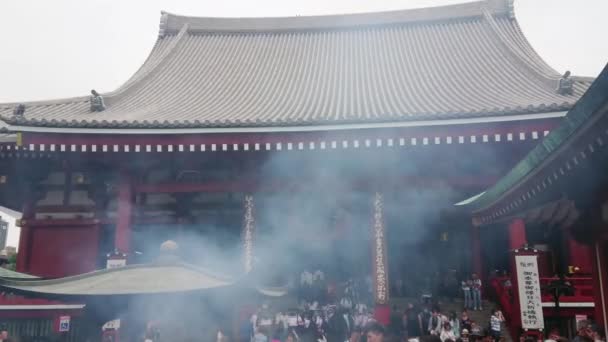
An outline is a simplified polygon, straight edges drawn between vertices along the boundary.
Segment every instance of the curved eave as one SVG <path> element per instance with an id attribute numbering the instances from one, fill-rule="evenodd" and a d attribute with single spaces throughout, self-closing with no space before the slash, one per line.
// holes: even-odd
<path id="1" fill-rule="evenodd" d="M 234 280 L 221 276 L 215 275 L 205 270 L 192 265 L 176 262 L 139 265 L 131 265 L 119 268 L 101 270 L 69 277 L 47 280 L 18 280 L 0 279 L 0 287 L 13 291 L 51 297 L 58 297 L 71 296 L 76 297 L 130 295 L 148 295 L 199 291 L 223 288 L 235 284 Z"/>
<path id="2" fill-rule="evenodd" d="M 147 126 L 133 125 L 123 125 L 118 124 L 93 126 L 89 125 L 68 125 L 62 126 L 30 125 L 26 122 L 15 120 L 7 126 L 12 132 L 33 132 L 66 133 L 109 134 L 175 134 L 216 133 L 263 133 L 336 131 L 366 129 L 445 126 L 493 123 L 561 118 L 566 114 L 565 107 L 551 107 L 558 109 L 555 111 L 520 114 L 508 114 L 495 116 L 489 115 L 466 117 L 457 117 L 449 119 L 433 120 L 408 120 L 402 121 L 350 123 L 334 123 L 310 125 L 277 125 L 268 126 L 262 125 L 258 126 L 236 125 L 213 125 L 209 127 L 193 124 L 189 125 L 179 124 L 175 125 L 167 124 L 160 126 L 152 124 Z M 12 141 L 16 141 L 16 135 L 10 134 Z"/>
<path id="3" fill-rule="evenodd" d="M 599 114 L 600 109 L 608 104 L 608 64 L 582 97 L 568 113 L 558 127 L 552 131 L 512 169 L 492 187 L 480 194 L 456 204 L 466 208 L 475 215 L 489 210 L 501 204 L 503 200 L 516 191 L 538 173 L 565 149 L 575 135 L 579 136 L 585 133 L 580 130 L 592 127 L 591 118 Z"/>

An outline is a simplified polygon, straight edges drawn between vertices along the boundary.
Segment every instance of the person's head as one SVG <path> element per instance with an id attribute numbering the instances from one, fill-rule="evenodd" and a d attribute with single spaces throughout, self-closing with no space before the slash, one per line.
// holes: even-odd
<path id="1" fill-rule="evenodd" d="M 412 303 L 408 303 L 407 306 L 408 309 L 410 310 L 414 309 L 414 304 Z"/>
<path id="2" fill-rule="evenodd" d="M 463 329 L 461 332 L 461 336 L 466 337 L 470 336 L 469 335 L 469 333 L 468 329 Z"/>
<path id="3" fill-rule="evenodd" d="M 91 90 L 91 94 L 94 96 L 99 96 L 99 95 L 96 90 L 92 89 L 94 90 Z"/>
<path id="4" fill-rule="evenodd" d="M 450 323 L 449 322 L 445 322 L 443 325 L 443 329 L 447 331 L 451 330 L 452 328 Z"/>
<path id="5" fill-rule="evenodd" d="M 440 313 L 440 308 L 437 306 L 433 306 L 432 310 L 432 314 L 435 316 L 439 315 Z"/>
<path id="6" fill-rule="evenodd" d="M 478 275 L 475 273 L 472 274 L 472 279 L 478 279 Z"/>
<path id="7" fill-rule="evenodd" d="M 563 76 L 563 78 L 567 78 L 570 77 L 571 73 L 569 70 L 565 72 Z"/>
<path id="8" fill-rule="evenodd" d="M 293 332 L 290 332 L 287 337 L 285 341 L 288 342 L 296 342 L 297 339 L 296 338 Z"/>
<path id="9" fill-rule="evenodd" d="M 361 338 L 361 333 L 358 329 L 354 329 L 351 333 L 349 337 L 349 342 L 359 342 Z"/>
<path id="10" fill-rule="evenodd" d="M 491 311 L 491 315 L 497 315 L 499 311 L 497 308 L 493 308 Z"/>
<path id="11" fill-rule="evenodd" d="M 378 323 L 373 323 L 369 324 L 366 329 L 367 331 L 367 342 L 383 342 L 384 340 L 385 334 L 385 330 L 383 326 Z"/>
<path id="12" fill-rule="evenodd" d="M 585 320 L 580 320 L 577 324 L 577 331 L 585 330 L 586 329 L 589 327 L 589 321 Z"/>
<path id="13" fill-rule="evenodd" d="M 459 317 L 457 317 L 457 313 L 455 311 L 451 311 L 449 315 L 449 319 L 451 320 L 455 320 Z"/>

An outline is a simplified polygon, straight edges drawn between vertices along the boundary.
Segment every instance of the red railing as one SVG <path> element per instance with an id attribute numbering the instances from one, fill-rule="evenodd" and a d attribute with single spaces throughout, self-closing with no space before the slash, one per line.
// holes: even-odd
<path id="1" fill-rule="evenodd" d="M 563 295 L 559 297 L 560 302 L 567 303 L 574 303 L 572 302 L 583 303 L 594 302 L 593 287 L 593 281 L 591 277 L 572 277 L 566 279 L 573 287 L 573 293 L 570 295 Z M 558 277 L 552 277 L 550 278 L 540 278 L 542 301 L 545 302 L 554 302 L 553 296 L 545 288 L 553 281 L 557 281 Z"/>
<path id="2" fill-rule="evenodd" d="M 514 284 L 508 285 L 511 282 L 509 277 L 494 278 L 490 281 L 495 299 L 501 306 L 506 319 L 509 320 L 513 313 L 513 294 L 517 289 Z M 565 279 L 573 285 L 573 293 L 570 295 L 563 295 L 558 299 L 563 303 L 587 303 L 594 302 L 593 289 L 593 281 L 591 277 L 573 277 Z M 554 298 L 546 289 L 551 282 L 559 279 L 556 277 L 541 277 L 540 280 L 542 301 L 548 303 L 554 303 Z"/>

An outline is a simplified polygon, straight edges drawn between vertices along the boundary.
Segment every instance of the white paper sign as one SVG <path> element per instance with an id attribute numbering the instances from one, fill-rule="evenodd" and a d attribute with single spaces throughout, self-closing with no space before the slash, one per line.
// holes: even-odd
<path id="1" fill-rule="evenodd" d="M 544 329 L 544 320 L 542 308 L 542 302 L 538 269 L 537 256 L 531 255 L 519 255 L 515 257 L 518 282 L 518 289 L 520 305 L 522 328 L 527 329 Z"/>
<path id="2" fill-rule="evenodd" d="M 126 259 L 108 259 L 107 262 L 107 268 L 110 269 L 122 267 L 126 266 Z"/>
<path id="3" fill-rule="evenodd" d="M 102 330 L 116 330 L 120 328 L 121 319 L 116 319 L 107 322 L 103 325 Z"/>
<path id="4" fill-rule="evenodd" d="M 61 332 L 69 332 L 70 328 L 70 323 L 71 317 L 69 316 L 60 316 L 59 319 L 59 327 L 58 331 Z"/>

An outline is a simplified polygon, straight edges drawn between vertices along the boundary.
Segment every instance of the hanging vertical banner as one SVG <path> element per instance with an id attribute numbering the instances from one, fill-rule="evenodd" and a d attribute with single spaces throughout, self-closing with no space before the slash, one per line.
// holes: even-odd
<path id="1" fill-rule="evenodd" d="M 537 255 L 516 255 L 515 258 L 517 274 L 519 299 L 520 303 L 521 319 L 523 329 L 535 329 L 539 330 L 544 329 L 544 320 L 542 308 L 542 302 L 539 277 Z"/>
<path id="2" fill-rule="evenodd" d="M 376 193 L 373 202 L 373 228 L 372 233 L 373 239 L 372 244 L 373 269 L 375 300 L 376 304 L 387 304 L 389 299 L 388 282 L 386 247 L 385 229 L 384 225 L 383 206 L 383 198 L 381 193 Z"/>
<path id="3" fill-rule="evenodd" d="M 243 255 L 244 269 L 247 274 L 252 270 L 253 266 L 253 240 L 255 224 L 254 219 L 254 200 L 252 195 L 246 195 L 244 203 L 244 213 L 243 232 L 242 236 L 243 242 Z"/>

